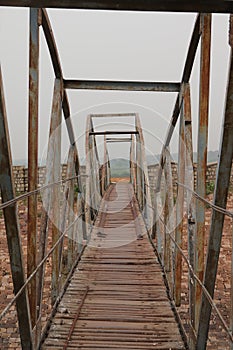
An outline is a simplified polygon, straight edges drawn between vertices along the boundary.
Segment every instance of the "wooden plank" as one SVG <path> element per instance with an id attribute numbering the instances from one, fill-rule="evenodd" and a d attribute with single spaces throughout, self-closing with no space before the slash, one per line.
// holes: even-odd
<path id="1" fill-rule="evenodd" d="M 108 197 L 107 208 L 104 220 L 100 219 L 101 214 L 97 217 L 90 241 L 76 270 L 54 318 L 47 338 L 42 346 L 43 350 L 47 349 L 62 348 L 66 342 L 67 337 L 73 324 L 76 312 L 83 299 L 83 294 L 88 286 L 88 293 L 85 298 L 75 327 L 69 342 L 69 348 L 80 349 L 132 349 L 136 350 L 151 349 L 185 349 L 174 315 L 169 302 L 163 280 L 161 268 L 154 254 L 153 249 L 146 237 L 141 240 L 137 240 L 136 226 L 131 224 L 131 230 L 125 230 L 125 222 L 135 221 L 134 215 L 130 205 L 133 188 L 130 183 L 119 183 L 115 185 L 111 184 L 104 197 L 105 203 Z M 115 235 L 120 233 L 128 237 L 127 245 L 119 245 L 113 239 Z M 142 231 L 144 223 L 137 206 L 135 206 L 139 224 Z M 104 224 L 104 235 L 99 235 L 98 224 Z M 111 223 L 114 218 L 114 224 L 110 226 L 106 223 Z M 105 249 L 107 240 L 110 248 Z M 117 228 L 117 233 L 113 230 Z"/>

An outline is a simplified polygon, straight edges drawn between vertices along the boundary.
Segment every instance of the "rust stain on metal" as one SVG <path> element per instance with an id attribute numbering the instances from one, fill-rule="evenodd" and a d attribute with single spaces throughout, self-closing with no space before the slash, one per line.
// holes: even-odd
<path id="1" fill-rule="evenodd" d="M 38 177 L 38 130 L 39 82 L 39 29 L 38 20 L 40 11 L 36 8 L 34 9 L 30 9 L 30 48 L 29 71 L 29 108 L 28 131 L 28 190 L 32 191 L 37 189 Z M 36 243 L 37 231 L 37 222 L 35 219 L 37 216 L 37 196 L 36 194 L 28 198 L 28 234 L 27 257 L 27 275 L 30 276 L 36 268 L 37 263 L 36 259 L 37 253 Z M 31 314 L 32 326 L 36 324 L 37 313 L 36 310 L 37 303 L 36 296 L 36 278 L 34 278 L 29 285 L 28 290 Z"/>
<path id="2" fill-rule="evenodd" d="M 200 95 L 199 118 L 198 140 L 197 161 L 197 193 L 204 198 L 206 194 L 206 178 L 207 156 L 208 132 L 209 95 L 210 69 L 210 60 L 211 38 L 211 14 L 201 14 L 200 28 L 202 37 L 201 38 L 200 81 Z M 197 223 L 196 228 L 196 239 L 195 237 L 196 244 L 195 271 L 200 280 L 203 281 L 204 263 L 204 250 L 205 228 L 205 207 L 203 203 L 198 203 L 196 207 L 196 219 Z M 195 309 L 195 328 L 197 331 L 198 326 L 200 311 L 202 290 L 199 284 L 196 284 Z"/>

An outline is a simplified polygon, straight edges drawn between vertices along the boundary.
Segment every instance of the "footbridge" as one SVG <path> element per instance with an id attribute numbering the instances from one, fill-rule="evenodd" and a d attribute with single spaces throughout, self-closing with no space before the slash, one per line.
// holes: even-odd
<path id="1" fill-rule="evenodd" d="M 230 16 L 229 44 L 231 48 L 230 65 L 222 132 L 214 194 L 207 197 L 206 184 L 211 50 L 211 12 L 231 13 L 233 9 L 232 1 L 108 1 L 48 0 L 40 1 L 0 0 L 0 5 L 30 7 L 30 26 L 28 164 L 28 192 L 16 196 L 12 172 L 11 143 L 4 93 L 6 89 L 0 71 L 0 156 L 1 218 L 2 244 L 8 255 L 1 260 L 0 349 L 141 349 L 233 349 L 233 307 L 232 240 L 231 173 L 233 150 L 233 115 L 232 16 Z M 181 80 L 177 82 L 145 82 L 74 80 L 64 78 L 59 53 L 46 7 L 73 8 L 95 10 L 118 11 L 156 11 L 197 12 Z M 78 147 L 71 115 L 68 89 L 143 91 L 175 93 L 177 97 L 161 153 L 158 169 L 153 185 L 149 179 L 142 126 L 143 116 L 134 111 L 130 113 L 92 114 L 86 117 L 85 172 L 81 171 Z M 46 177 L 43 186 L 38 186 L 39 74 L 40 30 L 44 33 L 50 54 L 55 76 L 46 164 Z M 193 142 L 190 84 L 189 82 L 196 53 L 200 45 L 200 84 L 196 181 L 194 181 Z M 129 176 L 121 179 L 112 178 L 109 143 L 127 143 L 130 149 L 128 162 Z M 132 129 L 99 130 L 95 128 L 94 119 L 115 119 L 120 127 L 122 117 L 132 118 Z M 172 170 L 170 146 L 175 127 L 179 122 L 179 154 L 176 179 Z M 64 117 L 70 144 L 65 175 L 61 171 L 62 134 L 60 126 Z M 96 139 L 102 138 L 102 156 Z M 5 290 L 3 286 L 8 273 L 6 266 L 10 268 Z"/>

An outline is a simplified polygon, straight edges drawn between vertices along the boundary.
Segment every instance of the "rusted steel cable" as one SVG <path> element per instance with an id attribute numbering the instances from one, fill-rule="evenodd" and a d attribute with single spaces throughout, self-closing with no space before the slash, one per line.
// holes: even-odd
<path id="1" fill-rule="evenodd" d="M 190 188 L 184 184 L 177 182 L 176 183 L 177 185 L 182 187 L 191 192 L 196 198 L 205 203 L 205 204 L 209 206 L 216 211 L 217 211 L 232 218 L 233 218 L 233 213 L 231 211 L 225 210 L 225 209 L 218 206 L 217 206 L 211 202 L 210 202 L 201 196 L 196 192 L 194 191 Z"/>
<path id="2" fill-rule="evenodd" d="M 219 212 L 223 214 L 232 218 L 233 218 L 233 212 L 227 210 L 218 206 L 217 206 L 211 202 L 207 200 L 201 196 L 196 192 L 189 187 L 184 184 L 177 182 L 175 183 L 179 186 L 181 186 L 189 191 L 198 199 L 210 207 L 214 210 Z M 155 208 L 153 206 L 149 205 L 147 205 L 151 208 L 155 210 Z M 152 188 L 152 186 L 145 184 L 149 187 Z"/>
<path id="3" fill-rule="evenodd" d="M 183 251 L 177 243 L 170 232 L 167 232 L 171 239 L 175 245 L 177 249 L 178 249 L 187 265 L 190 272 L 193 277 L 198 283 L 201 286 L 202 290 L 211 306 L 213 307 L 223 326 L 231 342 L 233 342 L 233 335 L 227 324 L 224 319 L 220 311 L 215 303 L 213 298 L 211 296 L 206 288 L 202 282 L 195 273 L 188 258 L 186 256 Z M 159 218 L 162 223 L 166 226 L 164 222 L 161 218 Z"/>
<path id="4" fill-rule="evenodd" d="M 83 296 L 80 304 L 74 318 L 70 328 L 68 336 L 65 343 L 63 347 L 63 350 L 66 350 L 68 346 L 70 341 L 75 328 L 75 326 L 77 322 L 81 312 L 81 310 L 85 301 L 87 295 L 89 291 L 89 286 L 87 286 Z"/>
<path id="5" fill-rule="evenodd" d="M 205 295 L 208 301 L 215 311 L 225 330 L 231 342 L 233 342 L 233 335 L 216 304 L 206 288 L 202 282 L 195 273 L 188 258 L 186 256 L 183 251 L 177 243 L 171 233 L 171 232 L 167 231 L 167 232 L 171 239 L 174 244 L 181 254 L 185 261 L 191 274 L 201 287 L 203 292 Z M 177 185 L 178 185 L 183 187 L 192 193 L 195 197 L 203 202 L 214 210 L 224 214 L 232 218 L 233 218 L 233 213 L 215 205 L 199 195 L 197 193 L 187 186 L 176 181 Z M 162 224 L 166 226 L 164 222 L 160 216 L 159 219 L 162 223 Z M 155 210 L 155 208 L 154 207 L 149 205 L 151 208 Z"/>
<path id="6" fill-rule="evenodd" d="M 80 177 L 88 177 L 88 175 L 79 175 L 70 178 L 61 180 L 56 182 L 45 185 L 37 189 L 23 194 L 19 196 L 1 204 L 0 206 L 0 210 L 1 210 L 23 199 L 40 192 L 48 188 L 61 184 L 65 183 L 72 180 L 76 179 Z"/>
<path id="7" fill-rule="evenodd" d="M 76 218 L 71 225 L 69 225 L 54 245 L 43 259 L 37 266 L 37 267 L 33 272 L 27 279 L 24 284 L 20 289 L 15 296 L 11 301 L 5 308 L 0 315 L 0 320 L 7 314 L 14 303 L 17 299 L 22 293 L 30 282 L 35 276 L 39 270 L 44 264 L 60 243 L 69 229 L 70 229 L 83 214 L 83 212 L 76 217 Z"/>

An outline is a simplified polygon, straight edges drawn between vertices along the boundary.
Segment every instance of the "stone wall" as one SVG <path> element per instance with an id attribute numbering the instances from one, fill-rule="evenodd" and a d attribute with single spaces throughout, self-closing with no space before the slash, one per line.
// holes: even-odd
<path id="1" fill-rule="evenodd" d="M 17 194 L 23 193 L 27 191 L 28 173 L 27 167 L 19 166 L 13 166 L 13 172 L 15 184 L 15 189 Z M 158 164 L 148 166 L 149 180 L 152 190 L 155 189 L 156 180 L 158 169 Z M 207 182 L 212 183 L 210 182 L 215 182 L 216 173 L 217 167 L 217 162 L 208 164 L 207 173 Z M 40 188 L 44 184 L 46 172 L 46 167 L 39 167 L 39 177 L 38 181 Z M 177 181 L 177 164 L 174 162 L 172 162 L 172 172 L 174 184 L 174 188 L 176 188 L 175 182 Z M 63 163 L 62 168 L 62 177 L 65 178 L 67 165 Z M 196 163 L 194 166 L 194 183 L 196 187 Z M 81 166 L 81 173 L 85 175 L 85 166 Z M 231 181 L 233 185 L 233 169 L 232 172 Z"/>
<path id="2" fill-rule="evenodd" d="M 155 165 L 149 165 L 148 168 L 150 187 L 151 185 L 152 190 L 155 189 L 157 174 L 159 165 L 157 164 Z M 209 163 L 207 169 L 207 184 L 210 183 L 215 183 L 217 167 L 217 162 L 212 162 L 214 163 Z M 177 173 L 177 163 L 173 162 L 172 163 L 172 169 L 173 183 L 174 189 L 176 189 Z M 194 164 L 194 186 L 196 189 L 197 175 L 197 164 Z M 232 166 L 231 179 L 231 184 L 233 187 L 233 168 Z"/>
<path id="3" fill-rule="evenodd" d="M 22 166 L 13 166 L 13 175 L 15 184 L 15 188 L 16 194 L 20 194 L 28 191 L 28 169 Z M 38 176 L 38 186 L 40 187 L 44 185 L 45 181 L 46 172 L 46 168 L 47 167 L 43 166 L 39 167 Z M 67 165 L 63 163 L 62 168 L 62 178 L 63 180 L 66 176 Z M 81 174 L 85 174 L 85 166 L 81 166 Z"/>

